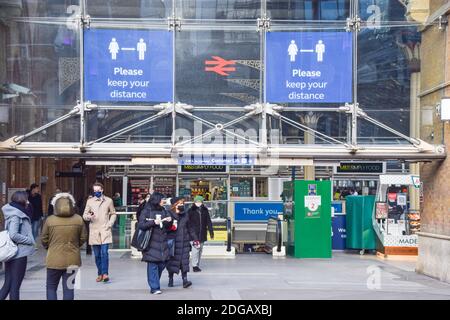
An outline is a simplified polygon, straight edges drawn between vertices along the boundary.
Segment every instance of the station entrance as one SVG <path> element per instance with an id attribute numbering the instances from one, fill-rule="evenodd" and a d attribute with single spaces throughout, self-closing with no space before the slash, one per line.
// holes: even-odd
<path id="1" fill-rule="evenodd" d="M 2 202 L 6 202 L 10 191 L 38 182 L 47 204 L 57 186 L 74 193 L 79 203 L 83 204 L 93 181 L 104 181 L 110 196 L 120 192 L 124 218 L 119 219 L 116 250 L 128 250 L 130 221 L 133 209 L 147 192 L 159 191 L 169 196 L 180 195 L 191 201 L 195 195 L 203 195 L 214 216 L 230 224 L 232 239 L 240 252 L 257 251 L 266 243 L 268 222 L 248 221 L 245 213 L 284 212 L 284 183 L 291 180 L 330 181 L 334 213 L 346 213 L 343 204 L 347 197 L 369 197 L 380 192 L 379 176 L 391 173 L 420 176 L 420 163 L 441 160 L 447 156 L 439 135 L 430 129 L 437 115 L 433 107 L 421 111 L 418 99 L 420 92 L 420 22 L 410 20 L 409 6 L 398 0 L 388 0 L 382 8 L 367 1 L 341 0 L 330 6 L 330 1 L 306 1 L 244 0 L 222 1 L 206 6 L 203 1 L 166 1 L 154 6 L 135 1 L 107 3 L 92 1 L 72 1 L 70 6 L 52 4 L 37 6 L 22 4 L 0 6 L 5 15 L 0 23 L 0 37 L 4 44 L 0 49 L 0 90 L 0 153 Z M 411 209 L 420 208 L 420 191 L 412 190 Z M 203 171 L 191 165 L 209 167 Z"/>

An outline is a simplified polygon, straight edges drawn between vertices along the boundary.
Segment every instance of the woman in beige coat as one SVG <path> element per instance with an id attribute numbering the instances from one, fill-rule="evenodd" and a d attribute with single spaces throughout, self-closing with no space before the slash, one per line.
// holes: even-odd
<path id="1" fill-rule="evenodd" d="M 108 255 L 109 246 L 112 242 L 112 227 L 114 224 L 116 216 L 113 200 L 103 194 L 103 185 L 100 183 L 93 184 L 94 196 L 88 199 L 86 205 L 83 216 L 83 219 L 90 222 L 89 231 L 89 245 L 92 245 L 95 257 L 95 260 L 98 272 L 97 282 L 109 282 L 109 253 Z"/>

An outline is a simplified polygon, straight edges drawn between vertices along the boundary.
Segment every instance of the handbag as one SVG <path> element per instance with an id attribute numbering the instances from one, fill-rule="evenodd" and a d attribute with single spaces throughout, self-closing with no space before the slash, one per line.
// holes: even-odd
<path id="1" fill-rule="evenodd" d="M 0 232 L 0 262 L 6 262 L 8 261 L 16 255 L 18 250 L 18 247 L 10 237 L 9 232 L 6 230 Z"/>
<path id="2" fill-rule="evenodd" d="M 131 246 L 135 247 L 138 251 L 146 251 L 148 247 L 149 246 L 153 228 L 149 228 L 148 230 L 142 230 L 138 228 L 138 222 L 136 222 L 136 230 L 134 234 L 132 239 Z"/>

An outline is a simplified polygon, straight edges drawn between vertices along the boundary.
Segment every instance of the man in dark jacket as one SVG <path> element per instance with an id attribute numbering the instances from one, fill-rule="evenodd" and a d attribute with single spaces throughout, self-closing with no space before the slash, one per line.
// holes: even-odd
<path id="1" fill-rule="evenodd" d="M 87 234 L 84 222 L 80 215 L 74 213 L 76 204 L 74 198 L 68 193 L 59 193 L 52 199 L 52 205 L 54 208 L 54 214 L 47 219 L 44 225 L 41 240 L 44 248 L 48 249 L 46 262 L 47 270 L 47 300 L 57 300 L 57 290 L 61 277 L 63 280 L 63 300 L 74 300 L 74 295 L 73 282 L 69 284 L 70 278 L 76 270 L 72 268 L 77 268 L 81 267 L 81 256 L 80 249 L 87 239 Z"/>
<path id="2" fill-rule="evenodd" d="M 210 217 L 208 208 L 203 204 L 204 198 L 201 196 L 196 196 L 194 199 L 194 203 L 190 209 L 188 213 L 191 226 L 198 240 L 193 242 L 192 252 L 192 256 L 193 272 L 200 272 L 201 270 L 199 267 L 204 243 L 207 239 L 207 230 L 209 231 L 211 239 L 215 238 L 211 219 Z"/>
<path id="3" fill-rule="evenodd" d="M 33 234 L 34 240 L 35 238 L 36 240 L 39 235 L 39 231 L 41 220 L 43 216 L 43 209 L 42 198 L 40 194 L 39 193 L 39 185 L 33 183 L 30 187 L 29 192 L 29 196 L 28 200 L 31 206 L 32 210 L 32 214 L 31 218 Z"/>

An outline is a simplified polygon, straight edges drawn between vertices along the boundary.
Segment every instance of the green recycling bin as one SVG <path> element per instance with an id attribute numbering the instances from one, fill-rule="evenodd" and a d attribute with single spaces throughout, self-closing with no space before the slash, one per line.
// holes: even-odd
<path id="1" fill-rule="evenodd" d="M 372 219 L 375 201 L 375 196 L 346 196 L 346 226 L 347 234 L 346 243 L 347 249 L 376 250 L 376 235 L 373 228 Z"/>

